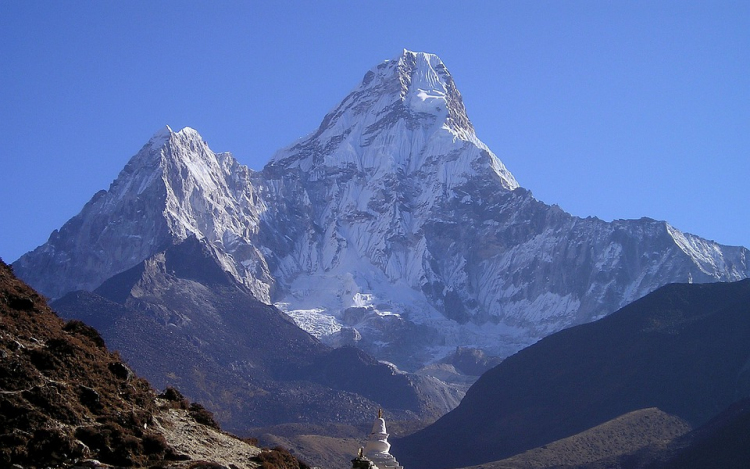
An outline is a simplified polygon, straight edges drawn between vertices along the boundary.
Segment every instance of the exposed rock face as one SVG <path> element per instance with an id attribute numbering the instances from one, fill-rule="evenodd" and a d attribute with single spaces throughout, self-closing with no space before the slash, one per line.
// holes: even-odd
<path id="1" fill-rule="evenodd" d="M 325 117 L 316 132 L 277 153 L 261 172 L 250 171 L 227 154 L 214 154 L 193 129 L 159 131 L 130 162 L 107 191 L 100 192 L 49 241 L 13 264 L 20 275 L 52 298 L 77 289 L 92 290 L 116 273 L 122 272 L 192 235 L 204 240 L 222 267 L 262 302 L 273 302 L 306 330 L 331 345 L 351 344 L 406 368 L 415 368 L 453 352 L 458 345 L 480 348 L 493 355 L 506 356 L 557 330 L 601 317 L 667 283 L 739 280 L 748 276 L 750 257 L 746 248 L 723 246 L 682 232 L 664 222 L 647 219 L 606 222 L 593 218 L 580 219 L 539 201 L 519 185 L 497 157 L 477 138 L 451 74 L 437 56 L 407 51 L 369 71 L 357 87 Z"/>

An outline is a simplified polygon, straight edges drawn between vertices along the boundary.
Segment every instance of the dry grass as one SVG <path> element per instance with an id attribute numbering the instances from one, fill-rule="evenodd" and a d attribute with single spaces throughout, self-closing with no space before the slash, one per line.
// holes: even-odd
<path id="1" fill-rule="evenodd" d="M 503 460 L 473 466 L 471 469 L 532 469 L 574 467 L 582 467 L 604 460 L 613 461 L 633 454 L 644 448 L 654 445 L 663 445 L 690 431 L 691 427 L 682 419 L 665 413 L 655 408 L 648 408 L 629 413 L 583 432 Z"/>

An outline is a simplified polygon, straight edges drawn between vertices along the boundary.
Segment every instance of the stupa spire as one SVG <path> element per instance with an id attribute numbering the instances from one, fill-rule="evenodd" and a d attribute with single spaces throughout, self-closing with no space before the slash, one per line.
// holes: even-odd
<path id="1" fill-rule="evenodd" d="M 370 434 L 364 450 L 364 456 L 368 458 L 380 469 L 403 469 L 395 458 L 389 453 L 390 445 L 387 440 L 389 435 L 386 430 L 386 426 L 383 414 L 382 409 L 379 409 L 378 416 L 375 420 Z"/>

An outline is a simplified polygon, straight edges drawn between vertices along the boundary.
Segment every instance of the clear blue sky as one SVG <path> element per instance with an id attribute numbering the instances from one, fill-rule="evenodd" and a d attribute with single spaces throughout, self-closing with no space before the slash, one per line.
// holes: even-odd
<path id="1" fill-rule="evenodd" d="M 240 162 L 259 170 L 279 148 L 314 130 L 325 115 L 356 85 L 368 69 L 406 49 L 439 54 L 453 75 L 478 135 L 537 198 L 579 216 L 597 216 L 606 220 L 646 216 L 670 222 L 679 229 L 727 244 L 750 246 L 750 2 L 744 1 L 421 1 L 69 1 L 0 0 L 0 257 L 9 262 L 46 241 L 51 231 L 76 214 L 97 190 L 106 189 L 131 156 L 162 126 L 197 128 L 214 151 L 231 151 Z"/>

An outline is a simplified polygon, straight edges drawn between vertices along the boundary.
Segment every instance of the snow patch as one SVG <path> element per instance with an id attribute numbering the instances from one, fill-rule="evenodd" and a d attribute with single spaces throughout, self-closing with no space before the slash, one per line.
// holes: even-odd
<path id="1" fill-rule="evenodd" d="M 169 139 L 173 133 L 172 129 L 167 125 L 158 131 L 150 138 L 149 143 L 150 147 L 155 148 L 159 148 L 163 146 Z"/>

